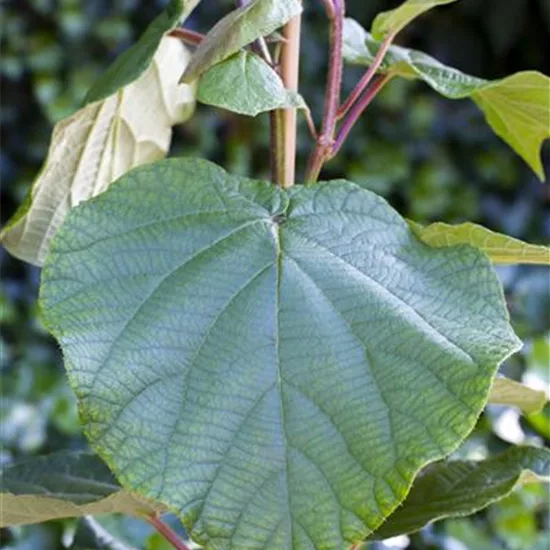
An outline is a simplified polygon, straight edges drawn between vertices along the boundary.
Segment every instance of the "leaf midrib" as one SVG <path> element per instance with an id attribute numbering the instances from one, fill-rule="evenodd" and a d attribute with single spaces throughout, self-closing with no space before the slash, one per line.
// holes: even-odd
<path id="1" fill-rule="evenodd" d="M 285 464 L 285 468 L 284 472 L 285 478 L 285 486 L 287 502 L 288 518 L 288 530 L 291 548 L 294 540 L 292 514 L 291 516 L 292 504 L 290 493 L 288 477 L 289 467 L 289 460 L 288 453 L 289 445 L 286 433 L 286 420 L 284 404 L 283 387 L 283 380 L 281 371 L 280 352 L 280 321 L 281 299 L 282 250 L 282 245 L 281 226 L 277 224 L 274 232 L 277 250 L 276 260 L 277 264 L 276 275 L 276 286 L 275 291 L 276 295 L 275 306 L 275 342 L 277 373 L 277 385 L 279 389 L 281 412 L 282 438 L 284 442 Z"/>

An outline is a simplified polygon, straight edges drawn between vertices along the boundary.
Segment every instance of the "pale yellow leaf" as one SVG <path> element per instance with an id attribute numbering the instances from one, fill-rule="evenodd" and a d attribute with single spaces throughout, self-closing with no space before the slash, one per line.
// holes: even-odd
<path id="1" fill-rule="evenodd" d="M 546 246 L 529 244 L 509 236 L 492 231 L 482 226 L 469 222 L 457 225 L 452 225 L 439 222 L 425 226 L 409 221 L 409 225 L 417 237 L 430 246 L 438 248 L 465 244 L 473 246 L 483 251 L 495 264 L 529 264 L 550 265 L 550 248 Z"/>
<path id="2" fill-rule="evenodd" d="M 488 403 L 493 404 L 506 405 L 515 407 L 527 414 L 531 414 L 540 411 L 548 401 L 548 397 L 544 391 L 533 389 L 525 385 L 510 379 L 503 377 L 495 379 L 493 384 Z"/>
<path id="3" fill-rule="evenodd" d="M 63 221 L 70 208 L 104 191 L 110 183 L 133 167 L 163 158 L 168 153 L 173 125 L 185 121 L 191 114 L 194 107 L 195 86 L 177 83 L 181 68 L 187 64 L 189 57 L 188 51 L 177 38 L 163 37 L 150 66 L 138 79 L 104 99 L 87 105 L 69 118 L 58 123 L 54 130 L 47 159 L 25 203 L 0 236 L 3 244 L 14 256 L 37 265 L 42 265 L 51 239 Z"/>
<path id="4" fill-rule="evenodd" d="M 136 516 L 144 515 L 148 516 L 158 512 L 167 511 L 159 504 L 153 503 L 140 496 L 121 490 L 99 500 L 84 504 L 76 504 L 70 501 L 41 495 L 15 495 L 8 493 L 0 493 L 0 527 L 37 523 L 41 523 L 49 520 L 93 515 L 119 513 Z"/>

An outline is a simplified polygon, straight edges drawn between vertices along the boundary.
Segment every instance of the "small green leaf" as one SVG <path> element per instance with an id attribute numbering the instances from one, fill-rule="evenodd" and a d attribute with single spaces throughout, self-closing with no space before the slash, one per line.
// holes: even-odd
<path id="1" fill-rule="evenodd" d="M 387 35 L 395 35 L 417 17 L 437 6 L 455 2 L 457 0 L 407 0 L 397 8 L 378 14 L 373 23 L 371 30 L 372 35 L 378 40 L 384 39 Z"/>
<path id="2" fill-rule="evenodd" d="M 488 403 L 493 404 L 506 405 L 516 407 L 526 414 L 536 413 L 542 410 L 548 401 L 548 397 L 545 391 L 533 389 L 525 385 L 510 379 L 503 377 L 495 378 L 489 397 Z"/>
<path id="3" fill-rule="evenodd" d="M 12 525 L 37 523 L 55 519 L 107 513 L 123 513 L 133 515 L 150 514 L 165 509 L 159 505 L 154 505 L 140 496 L 122 490 L 107 467 L 96 455 L 86 452 L 61 452 L 55 454 L 32 458 L 6 467 L 2 470 L 0 501 L 2 512 L 0 516 L 0 527 Z"/>
<path id="4" fill-rule="evenodd" d="M 445 518 L 470 515 L 507 496 L 520 482 L 550 481 L 550 450 L 541 448 L 527 447 L 514 447 L 499 455 L 482 461 L 452 461 L 431 465 L 417 477 L 405 501 L 369 539 L 380 540 L 403 534 L 416 532 L 427 524 Z"/>
<path id="5" fill-rule="evenodd" d="M 444 65 L 435 59 L 422 52 L 391 45 L 378 72 L 411 79 L 421 79 L 441 95 L 451 99 L 471 98 L 483 112 L 487 121 L 495 133 L 517 152 L 535 172 L 544 181 L 544 171 L 540 157 L 540 150 L 544 141 L 550 138 L 550 78 L 536 71 L 524 71 L 499 80 L 490 81 L 464 74 L 456 69 Z M 364 65 L 371 65 L 380 44 L 355 21 L 347 18 L 345 25 L 344 56 L 348 62 Z"/>
<path id="6" fill-rule="evenodd" d="M 466 244 L 480 249 L 496 264 L 527 264 L 550 265 L 550 248 L 546 246 L 529 244 L 509 236 L 492 231 L 480 225 L 469 222 L 457 225 L 452 225 L 439 222 L 425 226 L 409 220 L 409 225 L 417 237 L 430 246 L 438 248 Z"/>
<path id="7" fill-rule="evenodd" d="M 164 35 L 175 27 L 188 16 L 200 0 L 172 0 L 168 6 L 148 27 L 137 43 L 132 46 L 116 59 L 87 94 L 86 103 L 90 103 L 102 100 L 115 93 L 120 89 L 135 81 L 149 68 L 158 49 Z"/>
<path id="8" fill-rule="evenodd" d="M 189 83 L 195 80 L 211 67 L 223 61 L 257 39 L 271 33 L 302 12 L 302 2 L 298 0 L 252 0 L 240 8 L 232 12 L 218 22 L 210 31 L 197 49 L 183 75 L 181 81 Z"/>
<path id="9" fill-rule="evenodd" d="M 281 79 L 278 75 L 268 64 L 255 54 L 242 51 L 222 62 L 213 66 L 204 73 L 200 79 L 197 96 L 198 101 L 249 116 L 255 116 L 263 112 L 284 108 L 304 108 L 305 104 L 300 95 L 285 89 Z"/>
<path id="10" fill-rule="evenodd" d="M 0 240 L 9 252 L 20 259 L 42 266 L 50 241 L 70 209 L 77 204 L 103 192 L 112 181 L 135 166 L 163 158 L 169 150 L 173 125 L 187 120 L 193 113 L 195 101 L 195 87 L 178 84 L 178 70 L 189 61 L 189 52 L 177 38 L 165 37 L 160 43 L 150 66 L 138 79 L 105 99 L 89 104 L 55 126 L 47 158 L 25 201 L 0 234 Z"/>
<path id="11" fill-rule="evenodd" d="M 550 138 L 550 78 L 540 72 L 532 71 L 525 71 L 510 76 L 501 80 L 489 82 L 481 86 L 477 86 L 477 90 L 471 94 L 471 97 L 484 113 L 488 122 L 498 136 L 508 143 L 527 163 L 535 172 L 541 181 L 546 178 L 540 157 L 540 150 L 544 141 Z"/>
<path id="12" fill-rule="evenodd" d="M 208 161 L 173 159 L 134 169 L 104 193 L 72 211 L 55 238 L 43 272 L 41 303 L 43 318 L 63 348 L 70 381 L 77 394 L 86 434 L 124 486 L 168 505 L 179 514 L 191 537 L 206 548 L 280 550 L 340 550 L 368 536 L 402 501 L 419 468 L 450 453 L 472 429 L 484 405 L 498 364 L 521 346 L 509 324 L 501 287 L 485 255 L 471 247 L 432 249 L 415 239 L 404 220 L 382 199 L 350 182 L 340 181 L 283 190 L 271 184 L 230 175 Z"/>

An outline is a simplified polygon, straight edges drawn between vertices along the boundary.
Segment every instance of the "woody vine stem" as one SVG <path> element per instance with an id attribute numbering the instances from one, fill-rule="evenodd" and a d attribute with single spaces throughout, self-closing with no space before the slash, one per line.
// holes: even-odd
<path id="1" fill-rule="evenodd" d="M 297 108 L 276 110 L 272 117 L 272 141 L 273 153 L 272 164 L 273 178 L 278 185 L 284 188 L 292 187 L 295 180 L 297 117 Z M 286 90 L 298 91 L 299 75 L 301 16 L 296 16 L 287 23 L 282 31 L 285 41 L 282 47 L 280 66 L 280 74 Z"/>

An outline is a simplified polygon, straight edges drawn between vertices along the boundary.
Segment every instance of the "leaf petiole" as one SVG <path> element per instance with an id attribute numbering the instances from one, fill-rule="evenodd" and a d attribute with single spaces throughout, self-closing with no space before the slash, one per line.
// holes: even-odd
<path id="1" fill-rule="evenodd" d="M 190 45 L 196 46 L 200 44 L 204 38 L 204 34 L 181 27 L 174 29 L 167 34 L 170 36 L 175 37 Z"/>
<path id="2" fill-rule="evenodd" d="M 154 527 L 176 550 L 191 550 L 189 546 L 178 536 L 176 532 L 171 529 L 165 522 L 163 522 L 158 514 L 146 516 L 143 518 Z"/>
<path id="3" fill-rule="evenodd" d="M 391 79 L 393 75 L 389 73 L 385 75 L 377 77 L 372 83 L 371 85 L 354 105 L 343 122 L 331 152 L 330 159 L 337 155 L 353 127 L 365 110 L 376 96 Z"/>
<path id="4" fill-rule="evenodd" d="M 377 53 L 368 69 L 349 96 L 339 109 L 338 112 L 338 119 L 342 119 L 354 105 L 375 76 L 377 71 L 382 63 L 385 55 L 390 47 L 395 36 L 395 33 L 388 35 L 381 44 Z"/>

